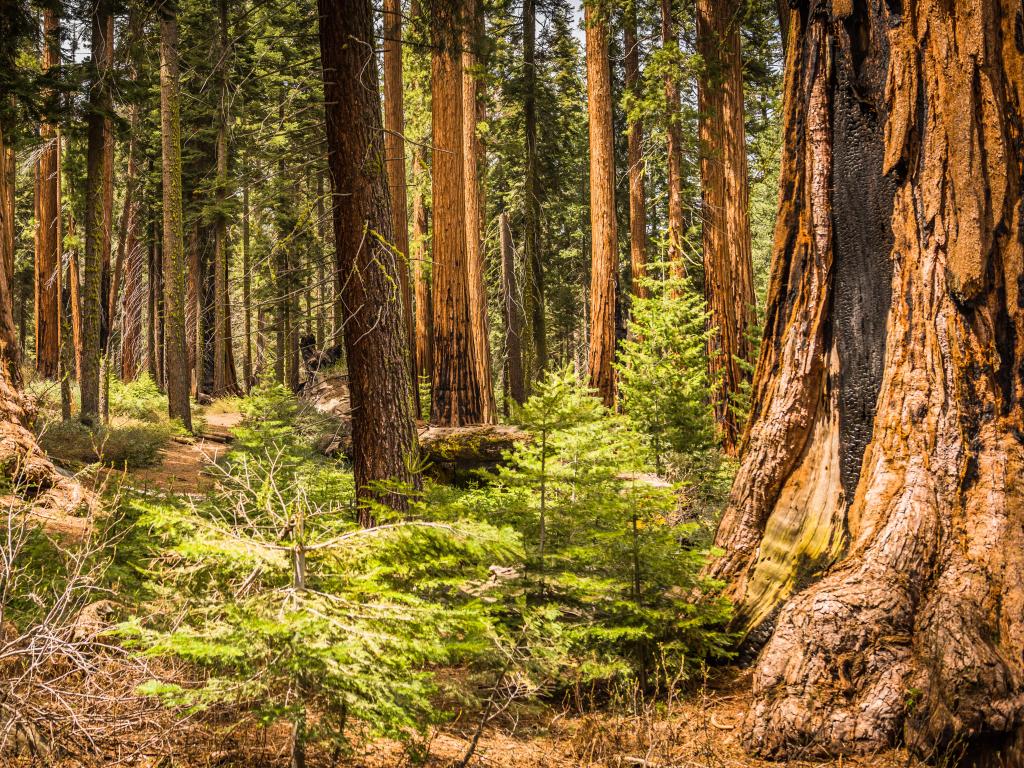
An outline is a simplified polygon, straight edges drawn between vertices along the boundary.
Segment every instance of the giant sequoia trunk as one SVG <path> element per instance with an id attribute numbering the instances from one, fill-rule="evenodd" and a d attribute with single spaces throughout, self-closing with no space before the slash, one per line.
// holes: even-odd
<path id="1" fill-rule="evenodd" d="M 404 310 L 398 286 L 399 257 L 392 246 L 389 186 L 384 167 L 385 152 L 380 112 L 381 108 L 373 43 L 373 15 L 369 0 L 319 0 L 320 35 L 327 122 L 328 159 L 332 183 L 337 272 L 343 276 L 344 334 L 349 373 L 355 482 L 360 498 L 383 493 L 374 484 L 392 481 L 412 484 L 416 448 Z M 384 493 L 382 500 L 395 508 L 404 508 L 407 498 L 399 493 Z M 367 512 L 362 512 L 362 523 L 370 522 Z"/>
<path id="2" fill-rule="evenodd" d="M 61 266 L 60 261 L 59 226 L 60 210 L 59 173 L 60 137 L 55 125 L 43 120 L 40 126 L 40 134 L 43 144 L 36 163 L 35 196 L 36 233 L 35 238 L 35 315 L 36 369 L 43 377 L 58 378 L 60 351 Z M 60 38 L 58 14 L 53 8 L 44 9 L 44 34 L 42 64 L 44 72 L 60 65 Z"/>
<path id="3" fill-rule="evenodd" d="M 615 380 L 613 366 L 616 338 L 617 233 L 614 192 L 614 162 L 610 65 L 608 55 L 608 29 L 607 10 L 589 1 L 585 4 L 587 84 L 589 122 L 591 254 L 590 337 L 588 363 L 590 384 L 606 406 L 611 407 L 615 400 Z"/>
<path id="4" fill-rule="evenodd" d="M 752 644 L 768 640 L 758 660 L 744 738 L 759 754 L 869 752 L 901 740 L 917 751 L 957 749 L 990 765 L 1021 765 L 1024 740 L 1024 433 L 1021 198 L 1024 49 L 1018 0 L 872 0 L 864 2 L 805 0 L 789 16 L 780 207 L 763 349 L 755 380 L 752 421 L 717 544 L 727 552 L 710 570 L 730 582 L 742 628 Z"/>
<path id="5" fill-rule="evenodd" d="M 463 0 L 433 0 L 431 21 L 432 53 L 431 76 L 433 135 L 432 189 L 434 218 L 432 291 L 433 311 L 433 357 L 431 423 L 436 426 L 459 426 L 482 423 L 485 413 L 483 386 L 475 356 L 472 334 L 466 246 L 462 72 L 458 28 L 463 18 Z"/>
<path id="6" fill-rule="evenodd" d="M 697 0 L 697 45 L 705 65 L 699 81 L 699 128 L 702 189 L 702 231 L 705 289 L 709 315 L 708 353 L 711 379 L 716 382 L 714 409 L 726 452 L 735 453 L 743 426 L 731 404 L 749 380 L 748 367 L 754 352 L 748 334 L 755 321 L 755 301 L 751 244 L 747 151 L 744 124 L 744 102 L 740 34 L 740 0 Z"/>

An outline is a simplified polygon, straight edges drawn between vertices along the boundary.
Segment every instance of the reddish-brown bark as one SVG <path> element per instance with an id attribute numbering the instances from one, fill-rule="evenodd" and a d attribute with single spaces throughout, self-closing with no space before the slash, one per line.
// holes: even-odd
<path id="1" fill-rule="evenodd" d="M 432 283 L 433 320 L 433 358 L 431 424 L 438 426 L 459 426 L 482 423 L 484 416 L 484 385 L 479 376 L 479 367 L 473 363 L 474 354 L 466 246 L 462 69 L 459 52 L 458 22 L 463 18 L 462 3 L 457 0 L 433 0 L 431 19 L 432 56 L 431 75 L 433 130 L 433 260 Z"/>
<path id="2" fill-rule="evenodd" d="M 61 275 L 59 233 L 60 202 L 59 187 L 59 164 L 60 138 L 56 127 L 44 120 L 40 126 L 40 137 L 44 143 L 36 163 L 35 196 L 36 227 L 35 242 L 35 345 L 36 369 L 44 377 L 57 378 L 60 365 L 60 339 Z M 60 65 L 59 17 L 53 8 L 46 8 L 43 15 L 44 27 L 42 66 L 47 71 Z"/>
<path id="3" fill-rule="evenodd" d="M 804 2 L 789 15 L 780 208 L 762 354 L 755 377 L 752 420 L 717 544 L 726 551 L 710 572 L 729 581 L 740 624 L 752 645 L 766 641 L 754 675 L 754 701 L 745 722 L 744 740 L 752 750 L 769 756 L 870 752 L 901 740 L 914 751 L 977 765 L 1020 765 L 1024 755 L 1024 454 L 1019 437 L 1024 425 L 1024 319 L 1018 294 L 1024 277 L 1024 249 L 1020 236 L 1024 47 L 1014 32 L 1020 5 L 1009 0 L 954 4 L 939 0 L 873 1 L 865 4 Z"/>
<path id="4" fill-rule="evenodd" d="M 589 122 L 591 251 L 590 332 L 588 363 L 590 384 L 606 406 L 611 407 L 615 401 L 614 361 L 616 337 L 617 233 L 614 192 L 614 161 L 610 65 L 608 57 L 608 23 L 605 10 L 589 3 L 585 4 L 587 84 Z"/>
<path id="5" fill-rule="evenodd" d="M 481 386 L 481 422 L 494 423 L 497 416 L 493 390 L 489 333 L 488 307 L 482 237 L 483 233 L 483 187 L 480 182 L 483 150 L 477 131 L 477 123 L 482 121 L 482 105 L 478 97 L 476 48 L 481 44 L 481 19 L 478 14 L 476 0 L 465 0 L 465 20 L 462 25 L 462 62 L 463 126 L 467 284 L 470 315 L 472 363 L 477 369 L 477 378 Z"/>
<path id="6" fill-rule="evenodd" d="M 431 290 L 429 277 L 428 224 L 428 214 L 423 187 L 426 175 L 425 148 L 420 144 L 414 152 L 412 167 L 415 186 L 413 201 L 413 231 L 410 246 L 410 258 L 412 266 L 415 292 L 415 351 L 418 375 L 429 379 L 433 366 L 433 354 L 432 339 L 433 335 Z"/>
<path id="7" fill-rule="evenodd" d="M 14 302 L 13 297 L 14 251 L 15 175 L 13 147 L 9 147 L 9 132 L 5 132 L 2 119 L 0 122 L 0 359 L 11 383 L 16 386 L 21 382 L 21 350 L 13 315 Z"/>
<path id="8" fill-rule="evenodd" d="M 413 484 L 416 448 L 404 313 L 398 285 L 399 257 L 392 246 L 392 226 L 377 71 L 373 50 L 373 15 L 369 0 L 319 0 L 321 53 L 323 65 L 329 165 L 332 185 L 337 269 L 343 277 L 344 331 L 353 419 L 353 455 L 356 486 L 359 497 L 376 497 L 394 508 L 405 508 L 407 498 L 401 493 L 381 491 L 375 484 L 389 481 Z M 369 512 L 362 510 L 361 522 L 370 523 Z"/>
<path id="9" fill-rule="evenodd" d="M 749 193 L 740 32 L 740 2 L 736 0 L 697 0 L 697 47 L 705 65 L 698 82 L 699 128 L 702 192 L 702 233 L 705 288 L 709 317 L 708 354 L 711 380 L 716 382 L 714 408 L 725 451 L 735 455 L 743 427 L 732 404 L 748 382 L 753 353 L 749 333 L 755 323 L 755 302 L 749 214 Z"/>

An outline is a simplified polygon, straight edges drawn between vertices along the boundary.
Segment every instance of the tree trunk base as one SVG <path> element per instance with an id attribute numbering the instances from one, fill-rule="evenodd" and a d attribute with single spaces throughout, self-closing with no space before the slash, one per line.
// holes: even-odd
<path id="1" fill-rule="evenodd" d="M 750 750 L 765 757 L 868 754 L 900 744 L 921 757 L 964 766 L 1024 766 L 1024 531 L 1024 504 L 1018 488 L 1024 473 L 1024 450 L 1013 436 L 993 425 L 977 434 L 977 478 L 958 500 L 943 499 L 941 474 L 925 466 L 907 466 L 892 496 L 874 499 L 886 511 L 873 522 L 870 540 L 862 536 L 839 566 L 782 606 L 771 638 L 760 656 L 753 683 L 754 702 L 745 720 L 743 741 Z"/>
<path id="2" fill-rule="evenodd" d="M 39 447 L 33 434 L 25 425 L 30 423 L 36 411 L 30 399 L 15 390 L 5 376 L 0 376 L 0 471 L 10 484 L 10 490 L 17 502 L 29 504 L 32 516 L 39 519 L 48 530 L 75 535 L 86 532 L 89 527 L 88 520 L 97 509 L 98 499 L 76 480 L 62 472 L 50 461 Z"/>

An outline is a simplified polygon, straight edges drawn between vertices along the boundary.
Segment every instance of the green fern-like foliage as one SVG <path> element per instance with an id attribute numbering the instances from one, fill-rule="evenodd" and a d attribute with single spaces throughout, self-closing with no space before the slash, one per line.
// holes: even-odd
<path id="1" fill-rule="evenodd" d="M 484 654 L 496 637 L 488 609 L 465 585 L 485 578 L 491 564 L 513 562 L 522 556 L 515 533 L 480 522 L 438 523 L 423 519 L 389 519 L 378 509 L 378 528 L 357 527 L 351 473 L 316 457 L 299 432 L 290 426 L 298 406 L 282 387 L 259 390 L 245 404 L 246 419 L 234 449 L 220 469 L 216 492 L 198 503 L 135 501 L 135 527 L 151 541 L 149 604 L 120 632 L 146 654 L 183 660 L 201 673 L 199 684 L 172 679 L 154 679 L 143 689 L 173 707 L 194 711 L 230 704 L 251 712 L 264 723 L 287 719 L 302 743 L 327 742 L 343 747 L 354 733 L 383 735 L 413 741 L 444 712 L 437 704 L 433 668 Z"/>

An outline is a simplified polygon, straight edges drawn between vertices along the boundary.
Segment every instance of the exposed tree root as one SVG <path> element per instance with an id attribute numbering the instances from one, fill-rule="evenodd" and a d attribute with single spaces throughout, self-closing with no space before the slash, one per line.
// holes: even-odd
<path id="1" fill-rule="evenodd" d="M 68 518 L 84 519 L 97 510 L 97 497 L 74 478 L 63 473 L 50 461 L 39 447 L 33 434 L 27 426 L 35 415 L 34 406 L 29 397 L 16 391 L 5 375 L 0 375 L 0 473 L 9 481 L 11 491 L 19 501 L 30 504 L 31 514 L 39 519 L 46 527 L 63 533 L 80 534 L 89 526 L 67 525 Z"/>

